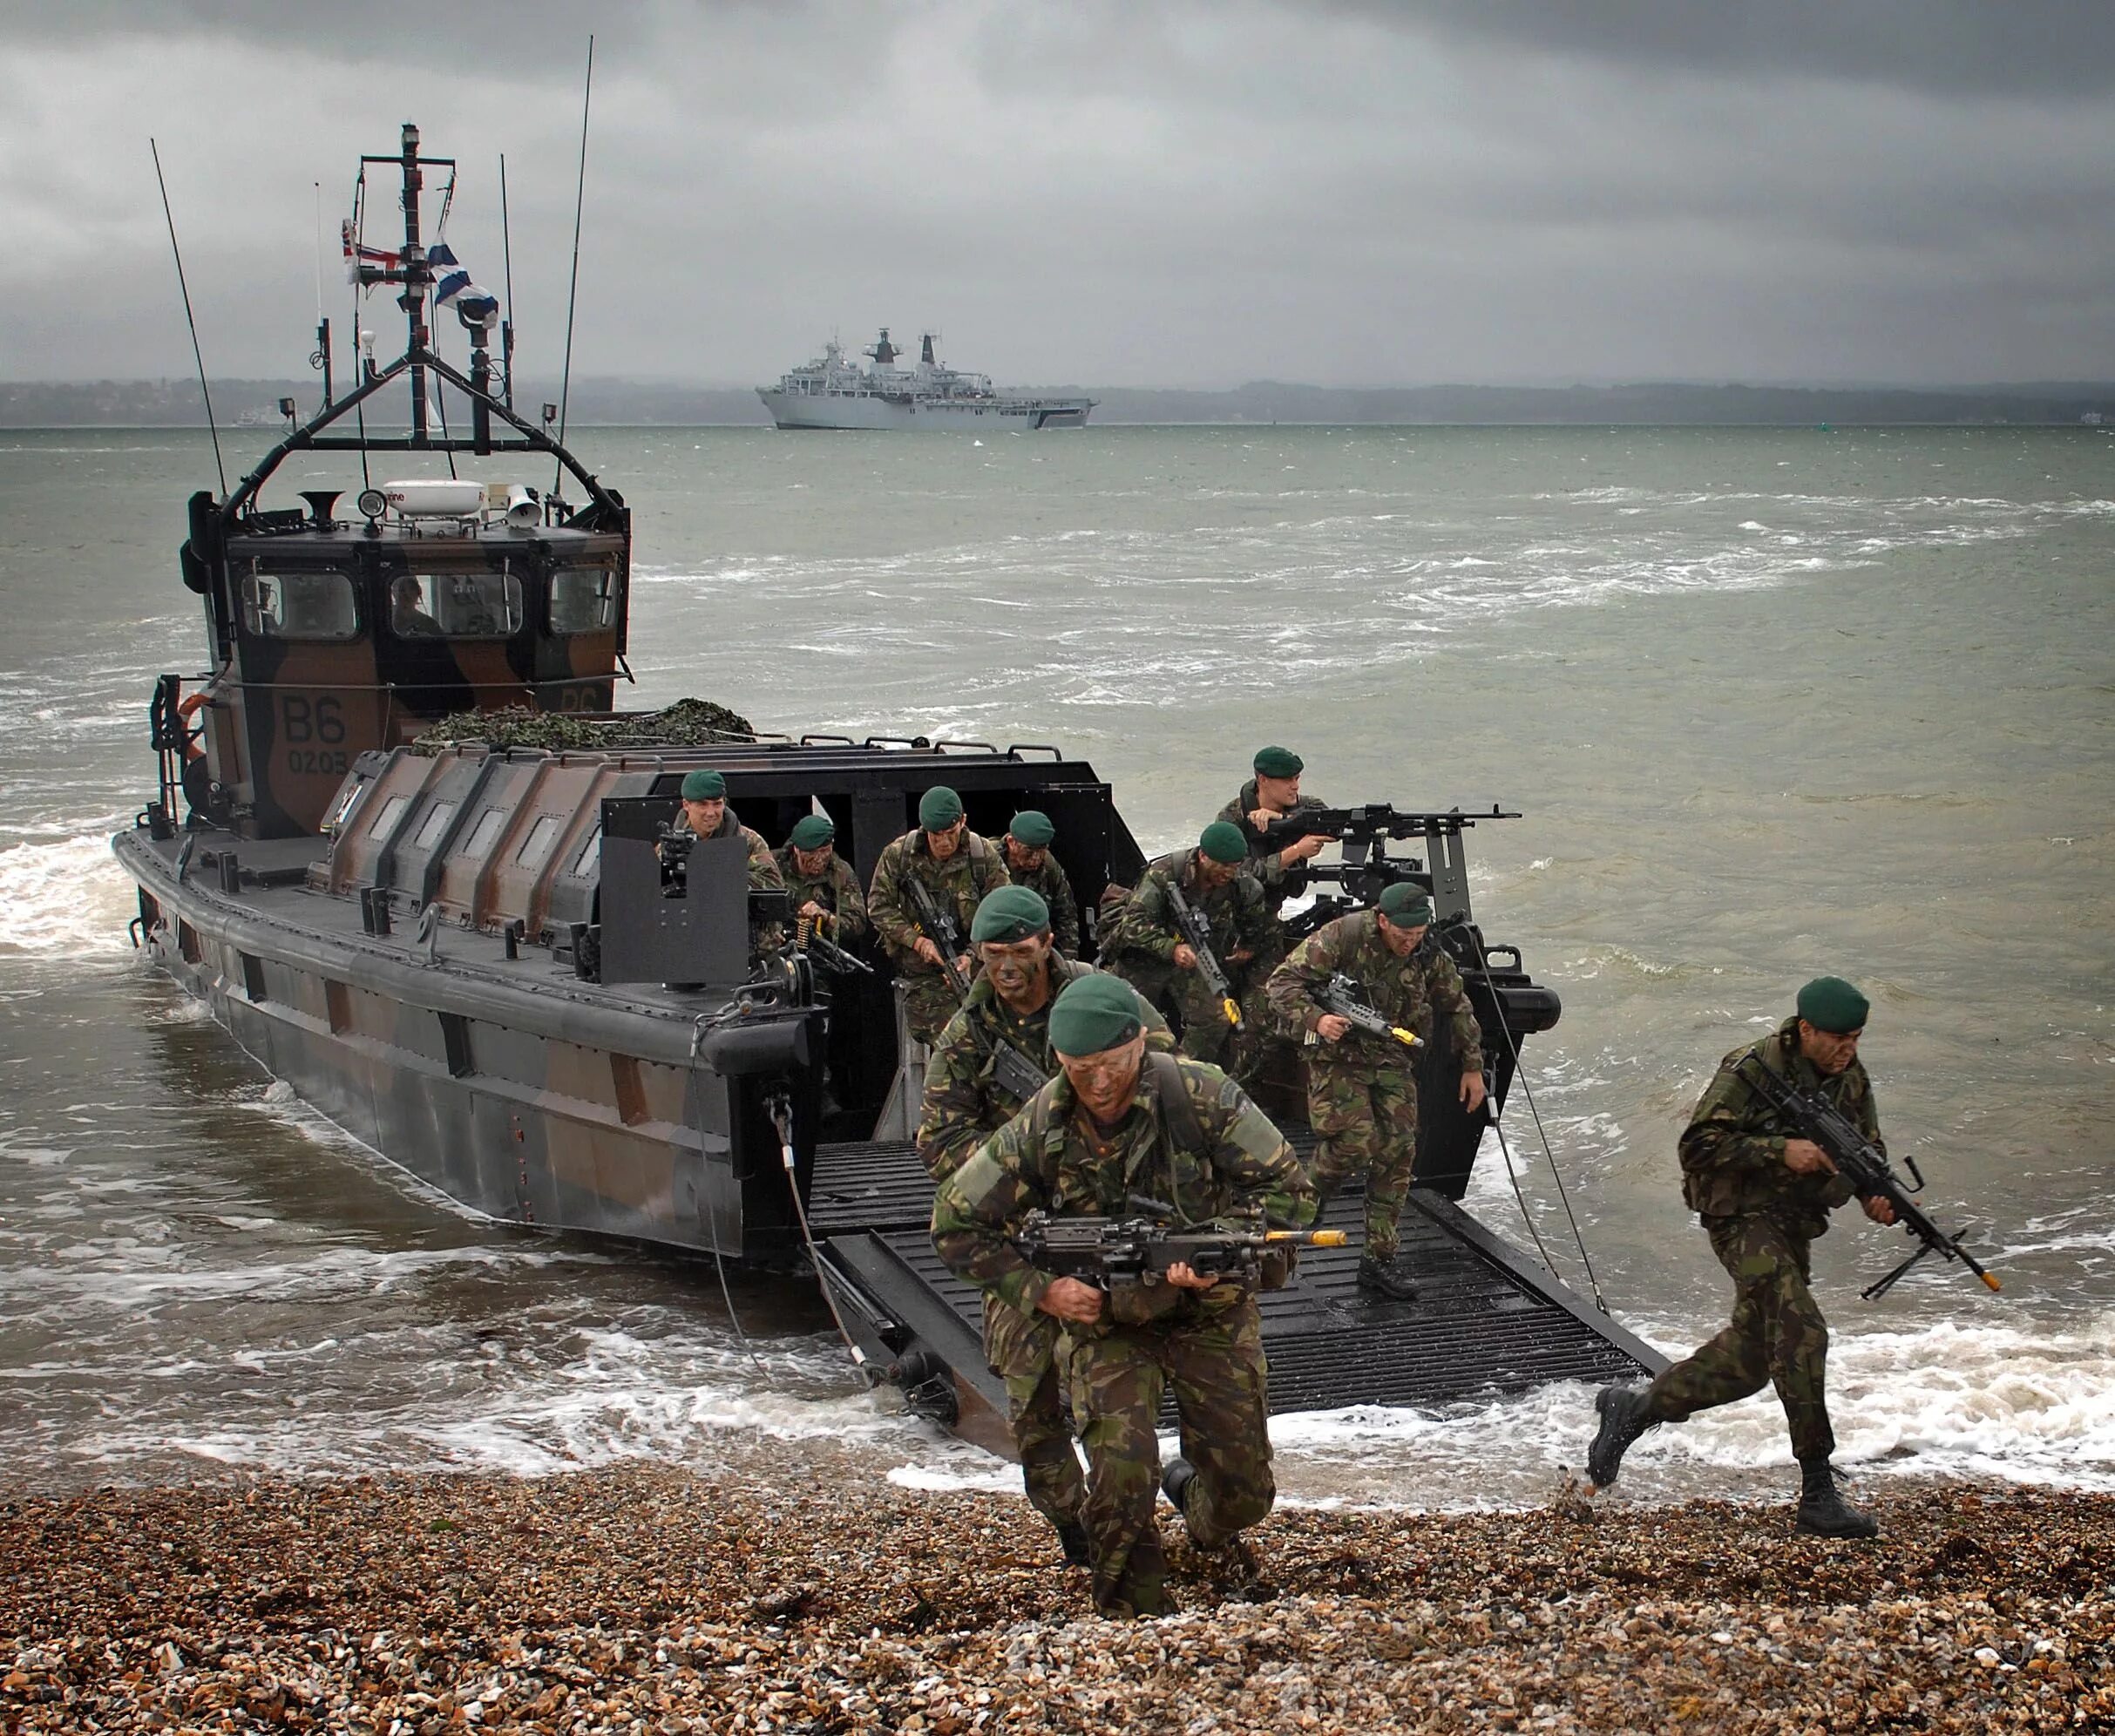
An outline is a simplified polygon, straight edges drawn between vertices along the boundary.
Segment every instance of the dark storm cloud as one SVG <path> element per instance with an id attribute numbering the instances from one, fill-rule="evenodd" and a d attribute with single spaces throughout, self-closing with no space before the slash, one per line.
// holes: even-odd
<path id="1" fill-rule="evenodd" d="M 247 7 L 198 0 L 84 1 L 11 14 L 0 55 L 0 212 L 14 244 L 0 255 L 0 376 L 181 372 L 189 359 L 144 140 L 159 135 L 214 370 L 281 373 L 314 319 L 315 182 L 332 229 L 358 152 L 388 152 L 404 117 L 464 167 L 451 239 L 488 282 L 498 275 L 497 154 L 507 153 L 519 314 L 534 369 L 562 329 L 584 34 L 598 32 L 578 356 L 587 371 L 754 383 L 811 352 L 830 330 L 939 324 L 954 360 L 1026 383 L 1225 383 L 1262 376 L 1353 383 L 1569 377 L 2017 378 L 2105 373 L 2115 257 L 2104 214 L 2115 190 L 2114 6 L 1562 4 L 1192 3 L 638 3 Z M 346 295 L 327 261 L 329 309 Z"/>
<path id="2" fill-rule="evenodd" d="M 1377 0 L 1341 0 L 1341 9 L 1400 27 L 1492 39 L 1539 52 L 1560 52 L 1636 68 L 1657 66 L 1743 83 L 1764 78 L 1856 82 L 1963 97 L 2085 96 L 2115 90 L 2115 8 L 2100 0 L 1776 0 L 1771 4 L 1714 3 L 1708 0 L 1430 0 L 1412 6 Z"/>

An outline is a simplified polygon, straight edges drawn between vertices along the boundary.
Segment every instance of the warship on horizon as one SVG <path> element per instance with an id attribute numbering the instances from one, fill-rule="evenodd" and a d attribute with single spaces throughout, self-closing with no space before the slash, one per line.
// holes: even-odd
<path id="1" fill-rule="evenodd" d="M 988 376 L 963 372 L 936 362 L 933 333 L 922 334 L 919 361 L 912 367 L 898 367 L 898 350 L 883 326 L 875 344 L 863 351 L 876 365 L 867 370 L 847 359 L 834 336 L 821 357 L 784 374 L 776 386 L 756 389 L 779 429 L 939 430 L 1021 429 L 1084 425 L 1095 401 L 1086 397 L 1055 397 L 1001 391 L 993 388 Z"/>

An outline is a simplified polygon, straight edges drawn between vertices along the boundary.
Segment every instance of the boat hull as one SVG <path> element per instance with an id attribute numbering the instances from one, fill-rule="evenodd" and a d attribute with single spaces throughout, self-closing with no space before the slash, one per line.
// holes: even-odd
<path id="1" fill-rule="evenodd" d="M 962 403 L 864 394 L 807 394 L 759 388 L 759 396 L 780 430 L 817 430 L 920 431 L 936 432 L 1033 431 L 1048 428 L 1084 426 L 1091 409 L 1091 401 L 1083 399 L 1003 399 L 997 402 Z"/>

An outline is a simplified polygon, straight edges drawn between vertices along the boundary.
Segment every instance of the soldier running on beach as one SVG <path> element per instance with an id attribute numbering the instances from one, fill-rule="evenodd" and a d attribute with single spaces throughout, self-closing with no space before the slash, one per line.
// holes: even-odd
<path id="1" fill-rule="evenodd" d="M 1169 1609 L 1155 1503 L 1156 1482 L 1178 1508 L 1198 1549 L 1224 1550 L 1274 1505 L 1260 1319 L 1253 1291 L 1241 1278 L 1212 1279 L 1181 1264 L 1108 1289 L 1035 1270 L 1012 1242 L 1033 1209 L 1061 1217 L 1122 1215 L 1135 1193 L 1176 1202 L 1192 1222 L 1258 1210 L 1278 1226 L 1305 1225 L 1314 1216 L 1313 1190 L 1284 1136 L 1219 1068 L 1183 1058 L 1147 1055 L 1146 1027 L 1135 993 L 1117 980 L 1096 973 L 1069 984 L 1050 1012 L 1049 1037 L 1063 1071 L 939 1189 L 932 1220 L 933 1244 L 950 1268 L 1013 1308 L 1058 1318 L 1074 1346 L 1074 1382 L 1087 1395 L 1089 1485 L 1085 1504 L 1096 1609 L 1108 1617 L 1155 1616 Z M 1174 1391 L 1183 1452 L 1158 1479 L 1157 1420 L 1163 1394 Z"/>
<path id="2" fill-rule="evenodd" d="M 1785 1411 L 1803 1483 L 1795 1522 L 1800 1532 L 1833 1537 L 1876 1536 L 1876 1521 L 1843 1499 L 1830 1461 L 1835 1441 L 1824 1397 L 1827 1325 L 1810 1290 L 1810 1243 L 1827 1229 L 1828 1213 L 1854 1197 L 1825 1150 L 1797 1134 L 1739 1073 L 1750 1058 L 1773 1074 L 1823 1095 L 1883 1151 L 1869 1081 L 1856 1052 L 1870 1007 L 1864 994 L 1840 978 L 1823 976 L 1800 990 L 1795 1014 L 1771 1035 L 1726 1055 L 1678 1143 L 1685 1204 L 1694 1210 L 1737 1289 L 1732 1322 L 1719 1334 L 1644 1387 L 1607 1387 L 1596 1398 L 1600 1423 L 1587 1455 L 1590 1479 L 1598 1488 L 1615 1482 L 1625 1449 L 1653 1427 L 1743 1399 L 1773 1383 Z M 1868 1199 L 1863 1210 L 1876 1224 L 1892 1224 L 1895 1213 L 1883 1199 Z"/>
<path id="3" fill-rule="evenodd" d="M 1054 950 L 1049 908 L 1034 889 L 1013 885 L 995 890 L 980 904 L 970 933 L 985 972 L 934 1044 L 927 1071 L 917 1149 L 938 1183 L 953 1173 L 1060 1068 L 1048 1036 L 1054 999 L 1070 983 L 1096 974 L 1092 966 L 1067 959 Z M 1022 1311 L 988 1292 L 983 1308 L 983 1348 L 987 1363 L 1007 1385 L 1011 1425 L 1028 1499 L 1055 1527 L 1070 1564 L 1088 1565 L 1088 1539 L 1081 1520 L 1086 1488 L 1062 1406 L 1069 1353 L 1055 1317 L 1041 1311 Z M 1173 1039 L 1159 1013 L 1137 996 L 1149 1050 L 1172 1052 Z"/>

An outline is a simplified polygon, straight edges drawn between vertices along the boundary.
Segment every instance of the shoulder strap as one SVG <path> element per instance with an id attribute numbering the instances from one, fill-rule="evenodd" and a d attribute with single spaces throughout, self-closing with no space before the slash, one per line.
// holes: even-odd
<path id="1" fill-rule="evenodd" d="M 1149 1050 L 1143 1059 L 1152 1078 L 1163 1123 L 1176 1145 L 1202 1160 L 1209 1161 L 1209 1146 L 1176 1059 L 1171 1054 Z"/>

